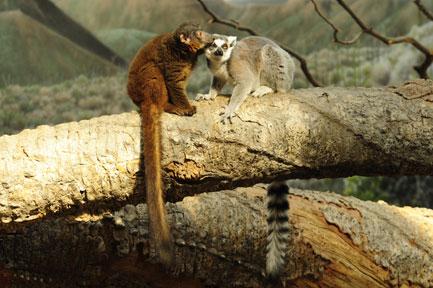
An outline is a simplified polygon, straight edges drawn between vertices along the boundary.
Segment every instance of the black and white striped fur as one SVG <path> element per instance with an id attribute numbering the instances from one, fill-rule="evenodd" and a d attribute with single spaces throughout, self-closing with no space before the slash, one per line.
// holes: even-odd
<path id="1" fill-rule="evenodd" d="M 284 269 L 285 263 L 285 259 L 289 238 L 289 230 L 288 215 L 289 205 L 288 198 L 289 188 L 285 182 L 274 182 L 268 186 L 267 193 L 267 210 L 268 214 L 267 219 L 268 227 L 266 265 L 266 274 L 269 279 L 276 279 Z"/>

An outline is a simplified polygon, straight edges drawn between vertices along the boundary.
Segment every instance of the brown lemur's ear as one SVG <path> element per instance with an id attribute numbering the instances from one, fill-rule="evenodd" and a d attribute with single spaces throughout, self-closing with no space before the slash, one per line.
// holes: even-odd
<path id="1" fill-rule="evenodd" d="M 183 43 L 189 45 L 191 41 L 190 37 L 189 37 L 184 34 L 182 32 L 179 36 L 179 40 Z"/>
<path id="2" fill-rule="evenodd" d="M 201 29 L 199 24 L 198 23 L 188 22 L 184 22 L 186 23 L 182 23 L 177 29 L 178 31 L 185 30 L 191 31 L 194 30 L 199 30 Z"/>

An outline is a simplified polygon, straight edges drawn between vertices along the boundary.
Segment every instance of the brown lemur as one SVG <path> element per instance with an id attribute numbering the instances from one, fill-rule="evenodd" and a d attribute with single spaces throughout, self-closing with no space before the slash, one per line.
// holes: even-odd
<path id="1" fill-rule="evenodd" d="M 142 121 L 143 139 L 144 168 L 146 189 L 146 198 L 148 209 L 151 236 L 159 253 L 159 260 L 166 265 L 171 265 L 173 254 L 173 246 L 165 211 L 161 172 L 161 134 L 160 117 L 163 111 L 183 116 L 191 116 L 196 113 L 196 107 L 189 103 L 186 93 L 186 84 L 199 55 L 208 44 L 213 40 L 212 35 L 200 30 L 197 25 L 189 24 L 183 24 L 173 32 L 162 34 L 151 40 L 139 50 L 130 64 L 127 87 L 128 95 L 136 105 L 140 108 Z"/>

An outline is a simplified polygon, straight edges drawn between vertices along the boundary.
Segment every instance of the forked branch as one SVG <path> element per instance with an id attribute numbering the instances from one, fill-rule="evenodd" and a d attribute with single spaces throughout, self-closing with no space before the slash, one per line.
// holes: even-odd
<path id="1" fill-rule="evenodd" d="M 379 33 L 371 27 L 368 26 L 349 6 L 344 0 L 337 0 L 340 6 L 346 11 L 362 30 L 362 33 L 368 34 L 377 39 L 383 43 L 387 45 L 392 45 L 404 43 L 412 45 L 416 49 L 421 52 L 424 56 L 424 61 L 420 64 L 413 67 L 418 74 L 421 78 L 428 79 L 427 69 L 429 68 L 433 61 L 433 50 L 428 48 L 412 37 L 409 36 L 397 37 L 394 38 L 385 36 Z M 336 39 L 336 34 L 338 34 L 338 29 L 332 22 L 327 19 L 323 15 L 318 8 L 314 0 L 309 0 L 315 5 L 315 9 L 319 16 L 334 29 L 334 39 Z M 417 5 L 420 9 L 425 15 L 429 15 L 429 13 L 422 4 L 418 1 L 414 0 Z M 342 41 L 336 41 L 338 44 Z M 349 43 L 341 43 L 347 45 Z"/>
<path id="2" fill-rule="evenodd" d="M 361 32 L 351 40 L 341 40 L 338 38 L 338 34 L 340 30 L 332 21 L 323 14 L 315 0 L 311 0 L 315 10 L 320 17 L 333 29 L 333 36 L 334 42 L 344 45 L 350 45 L 355 43 L 360 37 L 363 33 L 364 32 Z"/>

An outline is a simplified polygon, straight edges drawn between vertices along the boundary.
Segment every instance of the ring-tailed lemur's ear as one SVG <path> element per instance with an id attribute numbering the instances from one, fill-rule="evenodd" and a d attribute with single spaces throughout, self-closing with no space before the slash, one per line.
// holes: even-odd
<path id="1" fill-rule="evenodd" d="M 190 40 L 191 40 L 189 37 L 182 33 L 179 35 L 179 37 L 180 41 L 185 44 L 190 44 Z"/>
<path id="2" fill-rule="evenodd" d="M 230 46 L 230 47 L 234 47 L 235 46 L 237 41 L 237 37 L 235 36 L 228 36 L 228 42 Z"/>

